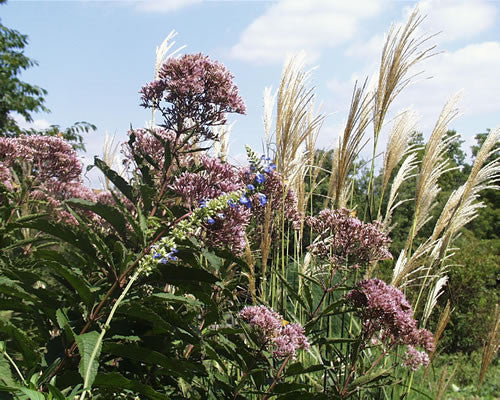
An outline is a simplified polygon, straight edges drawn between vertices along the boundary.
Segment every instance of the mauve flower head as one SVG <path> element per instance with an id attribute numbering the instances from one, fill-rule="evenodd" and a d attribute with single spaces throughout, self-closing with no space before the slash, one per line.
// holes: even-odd
<path id="1" fill-rule="evenodd" d="M 304 328 L 299 324 L 293 323 L 284 325 L 285 322 L 280 314 L 263 305 L 258 306 L 246 306 L 239 314 L 240 318 L 244 319 L 247 323 L 259 331 L 261 335 L 261 338 L 266 345 L 268 350 L 272 351 L 273 355 L 280 358 L 290 356 L 295 359 L 297 350 L 305 350 L 309 349 L 310 345 L 305 334 Z"/>
<path id="2" fill-rule="evenodd" d="M 306 222 L 313 230 L 319 234 L 315 240 L 309 247 L 309 251 L 313 254 L 321 258 L 328 259 L 330 262 L 338 267 L 342 266 L 348 262 L 351 267 L 358 267 L 374 261 L 392 258 L 388 248 L 390 240 L 377 221 L 373 223 L 364 223 L 354 216 L 352 216 L 350 210 L 343 208 L 338 210 L 324 209 L 315 217 L 307 217 Z"/>
<path id="3" fill-rule="evenodd" d="M 409 345 L 403 363 L 403 365 L 413 371 L 417 370 L 422 366 L 426 366 L 430 363 L 430 359 L 427 353 L 423 351 L 417 351 L 414 346 Z"/>
<path id="4" fill-rule="evenodd" d="M 38 182 L 47 184 L 51 181 L 68 182 L 79 179 L 82 171 L 82 166 L 78 159 L 77 153 L 73 149 L 70 144 L 58 137 L 54 137 L 35 135 L 30 136 L 23 136 L 16 138 L 6 138 L 0 137 L 0 161 L 4 167 L 10 167 L 17 163 L 23 163 L 32 169 L 25 172 L 32 173 L 32 177 Z"/>
<path id="5" fill-rule="evenodd" d="M 247 323 L 254 327 L 259 329 L 265 336 L 270 337 L 274 336 L 275 333 L 281 329 L 282 325 L 282 318 L 280 314 L 263 305 L 258 306 L 248 306 L 242 309 L 239 314 L 240 318 L 244 319 Z"/>
<path id="6" fill-rule="evenodd" d="M 380 332 L 380 337 L 383 342 L 389 345 L 396 345 L 401 344 L 411 346 L 420 346 L 429 351 L 433 351 L 434 347 L 433 337 L 431 333 L 424 329 L 419 329 L 416 321 L 413 317 L 413 310 L 402 292 L 398 289 L 392 286 L 388 285 L 382 280 L 374 278 L 358 282 L 357 288 L 348 293 L 346 297 L 356 308 L 362 320 L 363 331 L 367 337 L 371 338 L 375 333 Z"/>
<path id="7" fill-rule="evenodd" d="M 225 113 L 231 112 L 243 114 L 247 111 L 234 83 L 232 74 L 221 64 L 211 60 L 206 56 L 201 54 L 188 54 L 178 58 L 169 58 L 159 70 L 158 79 L 146 85 L 141 89 L 142 99 L 142 105 L 149 108 L 154 107 L 161 111 L 165 119 L 164 123 L 166 127 L 173 130 L 180 136 L 187 127 L 184 121 L 191 120 L 191 128 L 195 129 L 201 140 L 214 138 L 210 126 L 225 124 Z M 163 101 L 169 103 L 166 107 L 161 106 Z"/>
<path id="8" fill-rule="evenodd" d="M 275 347 L 273 355 L 277 357 L 286 357 L 291 356 L 295 359 L 297 350 L 301 349 L 306 350 L 310 348 L 310 345 L 305 334 L 305 329 L 299 324 L 294 323 L 283 326 L 272 340 Z"/>
<path id="9" fill-rule="evenodd" d="M 178 176 L 170 187 L 175 192 L 181 196 L 185 205 L 189 208 L 203 207 L 207 200 L 216 198 L 224 194 L 245 189 L 245 185 L 240 178 L 240 170 L 227 163 L 223 163 L 219 159 L 206 156 L 200 158 L 202 170 L 198 172 L 185 172 Z M 242 252 L 245 247 L 245 232 L 250 220 L 251 212 L 246 204 L 237 204 L 233 202 L 219 215 L 212 215 L 210 223 L 205 224 L 203 232 L 205 242 L 214 247 L 226 247 L 238 254 Z"/>

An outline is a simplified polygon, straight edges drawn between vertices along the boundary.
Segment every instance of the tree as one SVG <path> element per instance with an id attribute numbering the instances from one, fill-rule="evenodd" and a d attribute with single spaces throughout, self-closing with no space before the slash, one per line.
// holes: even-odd
<path id="1" fill-rule="evenodd" d="M 44 104 L 44 97 L 47 93 L 45 90 L 37 86 L 24 82 L 19 79 L 20 72 L 38 64 L 37 62 L 24 55 L 24 49 L 27 44 L 27 36 L 7 27 L 0 23 L 0 93 L 2 94 L 0 100 L 0 136 L 16 136 L 20 134 L 21 130 L 12 116 L 12 111 L 22 115 L 27 121 L 32 122 L 32 113 L 42 111 L 48 111 Z M 6 0 L 0 0 L 1 5 Z"/>

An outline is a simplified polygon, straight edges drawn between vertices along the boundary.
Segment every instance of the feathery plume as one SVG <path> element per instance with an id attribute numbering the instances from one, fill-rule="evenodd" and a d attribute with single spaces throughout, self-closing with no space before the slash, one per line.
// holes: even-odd
<path id="1" fill-rule="evenodd" d="M 355 84 L 348 117 L 342 137 L 339 140 L 339 146 L 334 152 L 332 166 L 332 170 L 330 178 L 327 199 L 325 206 L 327 205 L 328 199 L 332 199 L 333 208 L 338 208 L 346 206 L 348 195 L 345 184 L 352 164 L 366 143 L 362 143 L 366 127 L 371 122 L 370 113 L 372 106 L 373 95 L 366 92 L 367 80 L 359 87 Z"/>
<path id="2" fill-rule="evenodd" d="M 425 153 L 421 165 L 421 170 L 417 182 L 415 201 L 415 210 L 413 224 L 408 237 L 406 248 L 410 248 L 414 238 L 425 223 L 429 221 L 432 208 L 436 205 L 435 199 L 440 190 L 438 183 L 440 176 L 449 170 L 448 164 L 448 160 L 446 156 L 449 143 L 456 138 L 455 136 L 445 137 L 448 125 L 458 114 L 457 104 L 459 99 L 459 95 L 455 95 L 445 105 L 437 121 L 430 138 L 426 146 Z"/>

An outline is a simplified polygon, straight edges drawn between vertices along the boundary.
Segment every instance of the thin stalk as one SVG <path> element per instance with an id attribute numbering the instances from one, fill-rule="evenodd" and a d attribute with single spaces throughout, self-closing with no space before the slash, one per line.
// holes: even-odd
<path id="1" fill-rule="evenodd" d="M 22 381 L 25 386 L 26 384 L 26 382 L 21 372 L 18 367 L 14 361 L 5 350 L 4 352 L 3 350 L 2 354 L 12 365 L 14 368 L 16 372 Z"/>
<path id="2" fill-rule="evenodd" d="M 84 400 L 88 391 L 90 393 L 89 383 L 92 365 L 93 363 L 106 332 L 109 329 L 111 321 L 114 315 L 120 304 L 130 289 L 132 285 L 139 276 L 142 271 L 139 267 L 131 277 L 127 285 L 113 306 L 100 334 L 92 352 L 89 361 L 87 369 L 85 373 L 84 386 L 84 390 L 81 396 L 80 395 L 80 400 Z"/>
<path id="3" fill-rule="evenodd" d="M 266 392 L 267 393 L 263 396 L 262 400 L 267 400 L 271 391 L 273 390 L 281 376 L 288 362 L 291 358 L 293 356 L 289 355 L 284 361 L 277 373 L 272 383 Z"/>

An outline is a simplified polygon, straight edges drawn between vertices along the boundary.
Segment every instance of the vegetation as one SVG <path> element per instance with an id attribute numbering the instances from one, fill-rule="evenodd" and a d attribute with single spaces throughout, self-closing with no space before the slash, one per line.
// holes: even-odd
<path id="1" fill-rule="evenodd" d="M 286 61 L 277 95 L 265 91 L 265 155 L 247 148 L 249 167 L 238 168 L 226 162 L 226 114 L 246 112 L 231 75 L 224 66 L 201 54 L 167 57 L 170 36 L 158 52 L 155 79 L 141 89 L 143 106 L 152 110 L 153 125 L 148 129 L 131 129 L 123 152 L 124 170 L 119 173 L 96 156 L 94 164 L 107 179 L 109 190 L 93 191 L 85 186 L 75 148 L 82 144 L 78 131 L 69 132 L 69 143 L 52 129 L 44 134 L 0 136 L 0 334 L 0 397 L 8 399 L 271 399 L 390 399 L 480 395 L 489 398 L 498 397 L 496 354 L 499 346 L 500 312 L 490 313 L 497 301 L 498 246 L 495 212 L 480 213 L 485 229 L 470 224 L 482 209 L 481 198 L 493 204 L 500 175 L 498 152 L 499 128 L 479 137 L 472 165 L 466 164 L 459 137 L 447 127 L 457 113 L 456 97 L 447 102 L 426 144 L 418 133 L 410 111 L 397 116 L 385 150 L 382 170 L 377 175 L 374 162 L 358 159 L 368 126 L 374 125 L 373 155 L 391 104 L 410 82 L 413 66 L 433 53 L 425 38 L 414 37 L 422 18 L 414 11 L 405 26 L 391 30 L 384 48 L 376 93 L 369 93 L 365 85 L 355 85 L 344 133 L 333 151 L 317 151 L 315 142 L 324 117 L 314 112 L 314 95 L 299 57 Z"/>

